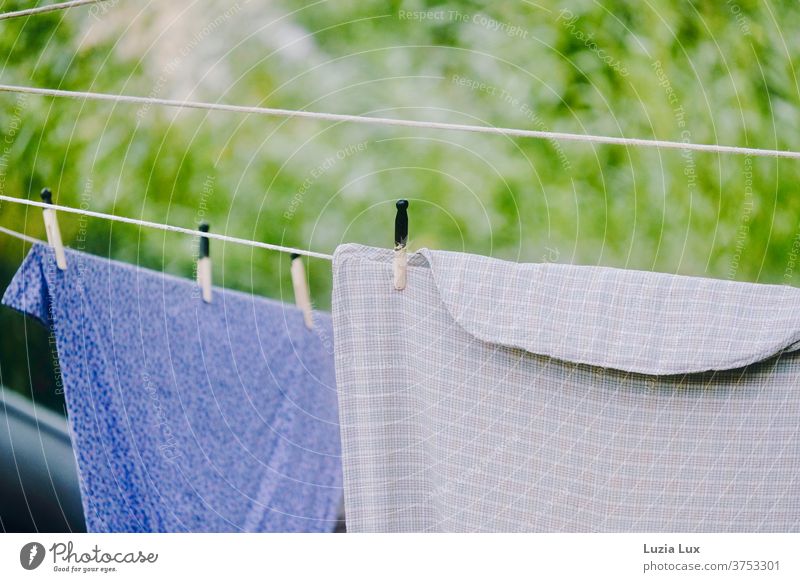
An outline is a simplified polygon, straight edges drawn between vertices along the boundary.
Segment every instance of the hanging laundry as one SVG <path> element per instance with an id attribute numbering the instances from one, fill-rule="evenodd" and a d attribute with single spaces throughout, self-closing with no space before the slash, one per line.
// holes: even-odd
<path id="1" fill-rule="evenodd" d="M 335 252 L 333 310 L 348 531 L 360 532 L 394 531 L 669 532 L 787 532 L 800 530 L 800 353 L 800 289 L 604 268 L 545 264 L 518 264 L 464 254 L 423 250 L 408 256 L 407 285 L 402 292 L 393 288 L 392 251 L 345 244 Z"/>
<path id="2" fill-rule="evenodd" d="M 342 495 L 338 419 L 329 316 L 317 314 L 313 332 L 305 327 L 302 313 L 295 308 L 239 292 L 216 290 L 213 303 L 204 303 L 194 282 L 67 250 L 67 269 L 59 271 L 51 248 L 35 244 L 4 295 L 3 303 L 34 317 L 53 328 L 89 532 L 279 531 L 284 532 L 321 532 L 334 530 Z"/>

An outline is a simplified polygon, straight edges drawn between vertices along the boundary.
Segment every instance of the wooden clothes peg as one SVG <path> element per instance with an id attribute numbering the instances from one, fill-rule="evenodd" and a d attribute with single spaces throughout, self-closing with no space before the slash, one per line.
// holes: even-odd
<path id="1" fill-rule="evenodd" d="M 43 217 L 48 243 L 54 250 L 56 259 L 56 263 L 59 270 L 66 270 L 67 265 L 64 247 L 55 210 L 51 208 L 43 208 Z M 47 204 L 53 204 L 52 199 L 52 193 L 48 188 L 44 188 L 41 192 L 41 200 Z"/>
<path id="2" fill-rule="evenodd" d="M 313 313 L 309 290 L 306 278 L 305 271 L 301 256 L 295 253 L 291 253 L 291 274 L 296 306 L 300 309 L 303 315 L 305 325 L 309 330 L 313 328 Z"/>
<path id="3" fill-rule="evenodd" d="M 201 290 L 202 298 L 205 303 L 210 303 L 212 300 L 212 268 L 210 256 L 210 242 L 209 238 L 201 235 L 199 243 L 199 256 L 197 264 L 197 280 Z M 199 225 L 200 232 L 208 232 L 210 227 L 208 223 L 204 222 Z"/>

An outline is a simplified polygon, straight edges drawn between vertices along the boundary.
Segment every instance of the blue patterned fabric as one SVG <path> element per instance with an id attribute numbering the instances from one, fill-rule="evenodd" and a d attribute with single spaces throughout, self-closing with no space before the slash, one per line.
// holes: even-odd
<path id="1" fill-rule="evenodd" d="M 54 331 L 89 532 L 269 531 L 316 532 L 333 531 L 342 494 L 340 450 L 330 317 L 316 313 L 314 330 L 306 330 L 299 309 L 242 293 L 215 289 L 213 303 L 204 304 L 193 282 L 76 252 L 67 252 L 68 270 L 58 271 L 51 249 L 35 245 L 2 298 L 4 303 L 43 322 Z"/>

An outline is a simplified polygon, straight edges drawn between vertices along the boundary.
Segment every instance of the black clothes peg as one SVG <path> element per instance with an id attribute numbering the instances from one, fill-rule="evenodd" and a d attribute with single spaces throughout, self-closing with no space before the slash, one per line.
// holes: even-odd
<path id="1" fill-rule="evenodd" d="M 199 242 L 199 255 L 197 265 L 197 273 L 198 283 L 201 288 L 203 302 L 210 303 L 212 299 L 212 274 L 210 254 L 210 238 L 201 235 Z M 210 227 L 207 222 L 202 222 L 199 226 L 199 230 L 203 233 L 209 232 Z"/>
<path id="2" fill-rule="evenodd" d="M 397 211 L 395 221 L 395 249 L 405 247 L 407 243 L 408 233 L 408 217 L 407 210 L 409 206 L 409 202 L 405 198 L 397 201 L 396 205 Z"/>
<path id="3" fill-rule="evenodd" d="M 396 204 L 397 211 L 395 219 L 395 241 L 393 266 L 394 286 L 396 290 L 401 290 L 405 289 L 407 282 L 407 253 L 406 248 L 408 237 L 408 215 L 407 210 L 409 206 L 409 202 L 404 199 L 399 199 Z"/>

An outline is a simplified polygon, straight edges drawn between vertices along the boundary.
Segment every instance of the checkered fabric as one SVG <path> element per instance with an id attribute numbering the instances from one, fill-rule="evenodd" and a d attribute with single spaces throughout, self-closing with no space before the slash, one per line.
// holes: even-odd
<path id="1" fill-rule="evenodd" d="M 442 531 L 715 532 L 800 531 L 800 354 L 800 290 L 786 286 L 761 285 L 615 269 L 548 264 L 518 264 L 465 254 L 423 250 L 409 256 L 408 285 L 403 292 L 392 288 L 392 251 L 344 244 L 335 253 L 333 306 L 348 532 Z"/>

